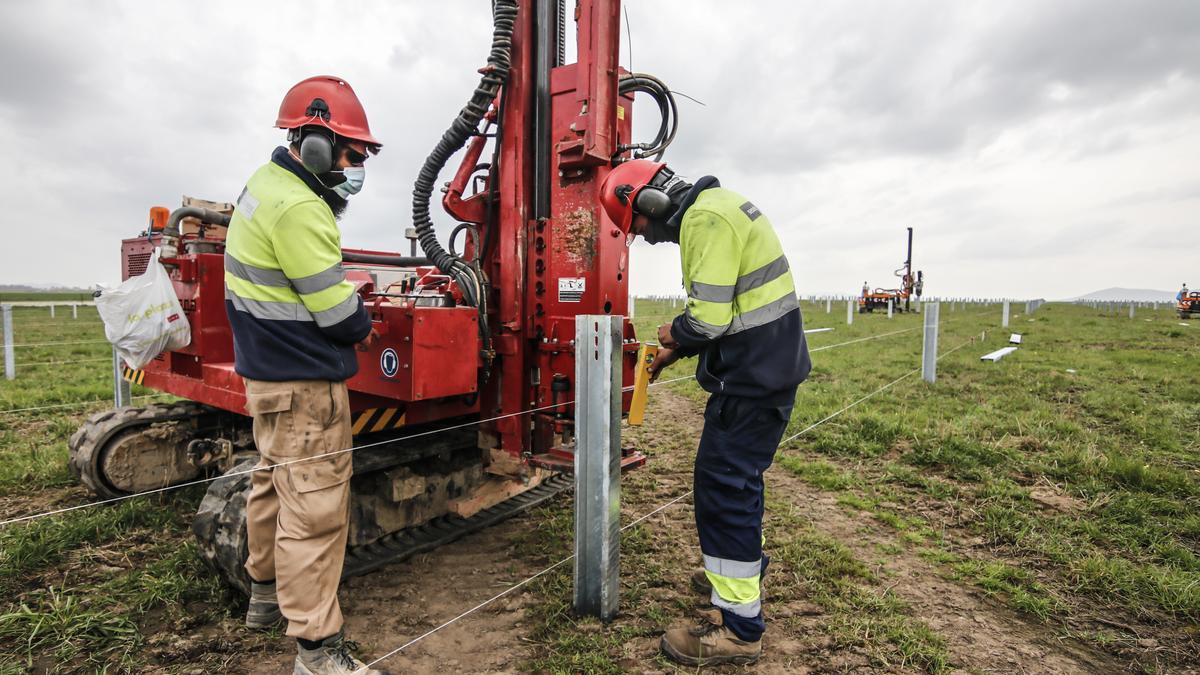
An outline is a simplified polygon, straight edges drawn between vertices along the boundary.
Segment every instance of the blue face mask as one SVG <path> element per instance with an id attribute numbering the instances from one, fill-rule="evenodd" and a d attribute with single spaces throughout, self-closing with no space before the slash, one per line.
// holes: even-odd
<path id="1" fill-rule="evenodd" d="M 331 190 L 344 199 L 348 199 L 350 195 L 356 194 L 361 191 L 363 185 L 365 180 L 365 167 L 357 166 L 350 166 L 340 171 L 346 180 L 332 187 Z"/>

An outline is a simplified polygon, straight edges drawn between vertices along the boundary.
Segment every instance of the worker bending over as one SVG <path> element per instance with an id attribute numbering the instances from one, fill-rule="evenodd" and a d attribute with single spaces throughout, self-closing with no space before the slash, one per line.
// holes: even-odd
<path id="1" fill-rule="evenodd" d="M 629 237 L 640 235 L 652 244 L 669 241 L 680 245 L 684 286 L 688 297 L 684 313 L 659 328 L 660 352 L 650 367 L 652 378 L 683 356 L 699 356 L 696 379 L 710 394 L 694 470 L 694 510 L 705 570 L 692 581 L 708 593 L 715 609 L 705 613 L 699 627 L 673 629 L 664 634 L 660 646 L 668 656 L 689 666 L 755 662 L 761 654 L 761 637 L 765 629 L 760 586 L 769 559 L 763 552 L 764 471 L 769 467 L 790 418 L 798 385 L 807 378 L 811 366 L 790 267 L 769 220 L 753 203 L 708 175 L 689 185 L 661 163 L 633 159 L 614 168 L 601 187 L 601 201 L 608 215 Z"/>
<path id="2" fill-rule="evenodd" d="M 363 184 L 365 160 L 382 146 L 370 133 L 364 109 L 349 84 L 337 77 L 310 77 L 291 88 L 281 105 L 276 126 L 287 130 L 290 146 L 276 148 L 269 162 L 252 174 L 239 198 L 229 227 L 225 257 L 226 307 L 233 333 L 236 371 L 245 379 L 247 413 L 253 416 L 253 434 L 261 459 L 246 506 L 249 556 L 245 566 L 253 584 L 246 625 L 263 629 L 286 617 L 288 635 L 299 640 L 293 673 L 329 675 L 356 672 L 374 673 L 351 655 L 352 644 L 344 640 L 337 593 L 347 543 L 352 434 L 346 380 L 357 373 L 356 342 L 368 346 L 376 336 L 362 302 L 343 270 L 338 218 Z"/>

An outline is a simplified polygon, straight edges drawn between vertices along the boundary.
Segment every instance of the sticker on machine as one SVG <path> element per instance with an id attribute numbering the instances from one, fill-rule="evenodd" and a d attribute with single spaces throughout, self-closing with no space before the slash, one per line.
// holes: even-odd
<path id="1" fill-rule="evenodd" d="M 394 377 L 397 373 L 399 369 L 399 360 L 397 352 L 391 348 L 387 348 L 382 353 L 380 359 L 380 366 L 381 370 L 386 377 Z"/>
<path id="2" fill-rule="evenodd" d="M 560 278 L 558 281 L 558 302 L 580 302 L 585 291 L 586 278 Z"/>

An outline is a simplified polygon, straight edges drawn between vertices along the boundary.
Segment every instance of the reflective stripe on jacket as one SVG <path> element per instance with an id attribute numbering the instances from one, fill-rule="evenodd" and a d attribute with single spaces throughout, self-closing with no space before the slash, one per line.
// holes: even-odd
<path id="1" fill-rule="evenodd" d="M 811 367 L 790 266 L 769 219 L 749 199 L 719 186 L 715 178 L 707 177 L 698 181 L 683 201 L 680 222 L 680 243 L 684 286 L 688 296 L 684 313 L 673 321 L 672 333 L 686 354 L 700 354 L 697 378 L 707 391 L 762 399 L 776 394 L 789 399 L 793 388 L 805 379 Z"/>
<path id="2" fill-rule="evenodd" d="M 363 304 L 342 268 L 340 232 L 330 207 L 313 191 L 321 186 L 284 148 L 278 148 L 271 161 L 252 174 L 238 200 L 227 235 L 225 258 L 226 305 L 234 335 L 236 372 L 248 378 L 271 381 L 314 379 L 339 381 L 354 376 L 358 365 L 352 346 L 370 331 L 370 322 Z"/>

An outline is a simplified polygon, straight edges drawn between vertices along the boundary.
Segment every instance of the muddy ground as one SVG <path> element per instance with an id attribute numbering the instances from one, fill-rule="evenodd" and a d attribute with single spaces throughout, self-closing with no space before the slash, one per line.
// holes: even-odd
<path id="1" fill-rule="evenodd" d="M 1130 661 L 1117 650 L 1104 650 L 1014 611 L 975 588 L 954 581 L 912 550 L 896 550 L 896 533 L 865 512 L 839 506 L 836 498 L 776 466 L 767 475 L 773 513 L 768 513 L 768 530 L 785 515 L 809 522 L 846 545 L 877 574 L 877 594 L 895 593 L 908 605 L 914 617 L 944 639 L 952 670 L 985 673 L 1108 673 L 1128 670 Z M 340 595 L 350 638 L 359 642 L 366 657 L 381 656 L 560 560 L 531 545 L 546 526 L 546 514 L 570 512 L 570 495 L 560 495 L 552 504 L 433 552 L 344 583 Z M 530 610 L 545 602 L 545 586 L 529 585 L 473 613 L 391 657 L 379 665 L 401 673 L 523 673 L 554 647 L 539 641 Z M 793 587 L 797 571 L 776 560 L 764 583 L 768 626 L 764 656 L 755 666 L 719 670 L 756 673 L 919 672 L 920 668 L 900 661 L 882 662 L 867 649 L 833 638 L 827 611 Z M 625 431 L 627 441 L 649 451 L 651 465 L 626 477 L 622 511 L 626 522 L 691 489 L 690 463 L 702 423 L 700 402 L 662 386 L 651 399 L 651 426 Z M 277 673 L 290 671 L 294 643 L 278 634 L 252 634 L 230 619 L 180 632 L 166 631 L 149 636 L 148 645 L 163 666 L 183 672 Z M 686 499 L 645 522 L 649 558 L 638 556 L 637 566 L 651 559 L 665 581 L 635 594 L 658 607 L 677 608 L 668 619 L 687 620 L 687 608 L 703 604 L 686 582 L 699 557 L 690 505 Z M 623 645 L 619 669 L 634 673 L 681 672 L 658 656 L 659 621 L 648 619 L 640 607 L 624 613 L 616 622 L 638 636 Z M 623 566 L 623 584 L 633 589 L 642 570 L 633 569 Z M 577 630 L 605 631 L 596 623 L 582 622 Z M 561 567 L 569 578 L 570 563 Z"/>

